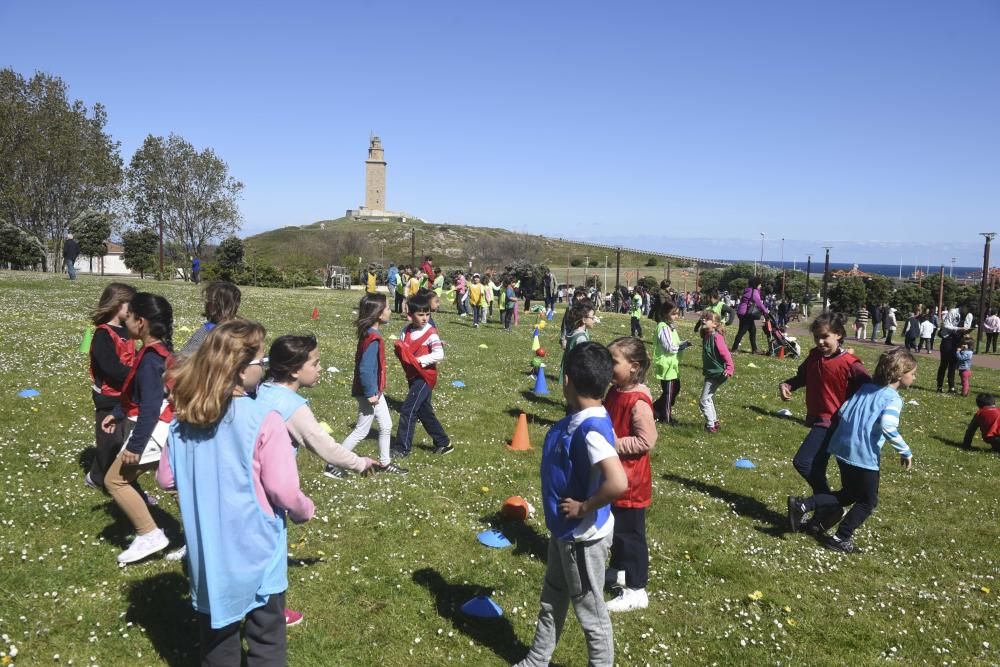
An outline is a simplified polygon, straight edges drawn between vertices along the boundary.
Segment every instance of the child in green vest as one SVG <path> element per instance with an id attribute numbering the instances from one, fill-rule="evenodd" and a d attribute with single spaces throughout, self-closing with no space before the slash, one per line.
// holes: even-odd
<path id="1" fill-rule="evenodd" d="M 703 344 L 702 354 L 704 383 L 699 405 L 706 422 L 705 429 L 710 433 L 718 432 L 720 425 L 714 403 L 714 396 L 719 387 L 734 375 L 734 363 L 722 332 L 723 325 L 719 314 L 710 309 L 702 313 L 700 320 Z"/>
<path id="2" fill-rule="evenodd" d="M 565 349 L 560 366 L 559 379 L 559 386 L 563 386 L 565 364 L 571 350 L 581 343 L 590 341 L 589 331 L 594 323 L 594 309 L 591 301 L 586 298 L 578 298 L 569 309 L 567 315 L 567 328 L 569 332 Z"/>
<path id="3" fill-rule="evenodd" d="M 642 339 L 641 319 L 642 315 L 642 303 L 643 301 L 638 284 L 634 289 L 631 298 L 631 308 L 630 312 L 631 320 L 631 336 Z"/>
<path id="4" fill-rule="evenodd" d="M 673 416 L 673 407 L 681 387 L 679 376 L 679 355 L 691 344 L 687 341 L 682 342 L 676 328 L 676 323 L 680 316 L 680 310 L 672 300 L 664 299 L 659 304 L 658 322 L 653 353 L 653 365 L 656 377 L 660 382 L 663 395 L 653 404 L 654 415 L 658 421 L 673 425 L 677 423 Z"/>

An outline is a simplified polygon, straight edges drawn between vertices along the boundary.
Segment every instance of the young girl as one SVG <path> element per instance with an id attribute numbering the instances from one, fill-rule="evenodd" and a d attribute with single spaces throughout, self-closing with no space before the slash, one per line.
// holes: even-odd
<path id="1" fill-rule="evenodd" d="M 714 396 L 720 386 L 734 374 L 734 364 L 723 334 L 721 318 L 715 311 L 707 310 L 701 315 L 700 322 L 703 339 L 702 354 L 704 382 L 699 404 L 706 421 L 705 429 L 710 433 L 719 431 L 720 425 L 714 403 Z"/>
<path id="2" fill-rule="evenodd" d="M 514 287 L 514 282 L 512 278 L 508 277 L 504 281 L 503 318 L 504 329 L 509 332 L 514 321 L 515 309 L 517 301 L 516 293 Z"/>
<path id="3" fill-rule="evenodd" d="M 362 296 L 358 309 L 356 324 L 358 338 L 352 392 L 358 403 L 358 420 L 355 428 L 343 441 L 343 448 L 351 452 L 368 435 L 374 420 L 378 420 L 379 436 L 379 471 L 405 475 L 409 471 L 392 462 L 390 456 L 390 445 L 392 424 L 388 406 L 383 393 L 386 381 L 385 344 L 379 328 L 390 321 L 391 315 L 384 294 Z M 327 465 L 326 474 L 333 477 L 343 477 L 343 471 L 331 465 Z"/>
<path id="4" fill-rule="evenodd" d="M 826 470 L 830 454 L 827 449 L 833 421 L 838 409 L 862 385 L 871 381 L 861 361 L 841 347 L 845 336 L 845 315 L 828 313 L 818 316 L 810 327 L 816 346 L 798 368 L 797 374 L 779 385 L 781 399 L 791 401 L 793 391 L 806 386 L 806 422 L 810 430 L 793 459 L 793 465 L 797 471 L 809 484 L 814 494 L 827 494 L 831 492 L 827 479 Z M 824 516 L 818 514 L 805 526 L 808 531 L 815 534 L 830 527 Z"/>
<path id="5" fill-rule="evenodd" d="M 904 404 L 897 390 L 909 388 L 916 378 L 916 360 L 909 350 L 897 348 L 880 356 L 872 383 L 863 385 L 839 410 L 839 423 L 830 440 L 829 450 L 836 457 L 841 473 L 842 489 L 835 493 L 817 494 L 809 498 L 789 498 L 789 520 L 794 531 L 808 512 L 829 509 L 832 515 L 839 517 L 844 507 L 852 506 L 842 520 L 836 533 L 825 541 L 825 546 L 833 550 L 848 553 L 855 551 L 853 534 L 875 509 L 878 498 L 881 448 L 886 441 L 899 453 L 901 466 L 908 471 L 912 465 L 912 453 L 898 431 L 899 418 Z"/>
<path id="6" fill-rule="evenodd" d="M 565 348 L 560 365 L 559 376 L 559 386 L 563 386 L 565 364 L 569 354 L 576 345 L 590 340 L 589 330 L 594 326 L 594 311 L 592 303 L 589 299 L 581 297 L 575 300 L 567 314 L 567 326 L 568 334 Z"/>
<path id="7" fill-rule="evenodd" d="M 613 503 L 614 528 L 610 559 L 610 569 L 624 572 L 624 585 L 619 595 L 606 604 L 610 612 L 620 612 L 646 608 L 649 604 L 645 588 L 648 581 L 648 547 L 646 542 L 645 519 L 646 508 L 650 505 L 652 490 L 649 452 L 654 448 L 657 437 L 650 390 L 642 383 L 651 363 L 642 340 L 634 337 L 624 337 L 615 340 L 607 347 L 614 362 L 611 388 L 604 399 L 604 405 L 612 421 L 616 435 L 615 446 L 628 479 L 628 490 Z"/>
<path id="8" fill-rule="evenodd" d="M 105 487 L 136 529 L 137 536 L 128 549 L 118 555 L 118 562 L 124 564 L 139 561 L 168 546 L 168 539 L 152 518 L 145 500 L 133 485 L 141 473 L 159 459 L 160 449 L 165 442 L 165 432 L 173 416 L 172 408 L 166 400 L 162 377 L 172 358 L 172 307 L 164 297 L 148 293 L 136 293 L 129 304 L 125 324 L 131 338 L 142 342 L 142 347 L 122 387 L 119 405 L 102 422 L 102 430 L 107 434 L 115 434 L 117 446 L 125 445 L 114 459 L 105 475 L 104 482 Z"/>
<path id="9" fill-rule="evenodd" d="M 188 547 L 188 571 L 193 608 L 198 612 L 202 665 L 240 664 L 242 657 L 240 625 L 244 619 L 250 664 L 286 665 L 286 620 L 283 612 L 287 578 L 287 542 L 286 515 L 299 524 L 311 518 L 316 508 L 300 489 L 293 448 L 281 415 L 265 402 L 254 401 L 249 395 L 263 379 L 265 329 L 260 324 L 236 318 L 212 330 L 196 353 L 171 372 L 176 419 L 170 430 L 169 443 L 156 475 L 162 488 L 176 488 Z"/>
<path id="10" fill-rule="evenodd" d="M 95 408 L 95 430 L 96 454 L 91 467 L 85 478 L 86 484 L 94 488 L 103 488 L 105 473 L 119 453 L 121 442 L 101 428 L 103 422 L 120 402 L 121 390 L 135 359 L 135 343 L 129 337 L 125 322 L 129 303 L 137 291 L 127 284 L 112 282 L 105 288 L 92 315 L 92 321 L 96 328 L 90 348 L 90 374 L 92 382 L 92 396 Z"/>
<path id="11" fill-rule="evenodd" d="M 654 414 L 657 420 L 673 426 L 677 423 L 673 416 L 673 408 L 681 387 L 679 376 L 679 356 L 691 344 L 686 341 L 682 343 L 676 328 L 676 323 L 680 316 L 680 311 L 673 301 L 665 298 L 659 304 L 658 322 L 654 344 L 653 361 L 656 377 L 660 381 L 662 392 L 661 397 L 653 404 Z"/>
<path id="12" fill-rule="evenodd" d="M 962 340 L 961 345 L 956 352 L 957 366 L 961 382 L 961 396 L 968 396 L 970 391 L 970 384 L 972 369 L 973 350 L 974 344 L 973 339 L 966 335 Z"/>
<path id="13" fill-rule="evenodd" d="M 195 352 L 213 328 L 235 317 L 241 302 L 241 292 L 237 286 L 231 283 L 223 281 L 212 281 L 207 284 L 204 290 L 204 306 L 203 315 L 206 320 L 203 326 L 193 333 L 178 356 L 189 356 Z"/>

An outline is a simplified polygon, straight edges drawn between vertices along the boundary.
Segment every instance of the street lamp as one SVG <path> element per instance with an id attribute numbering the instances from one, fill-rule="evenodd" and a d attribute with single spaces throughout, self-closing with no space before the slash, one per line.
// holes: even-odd
<path id="1" fill-rule="evenodd" d="M 808 319 L 809 313 L 809 307 L 811 303 L 810 283 L 811 271 L 811 254 L 807 254 L 806 286 L 805 289 L 805 315 Z"/>
<path id="2" fill-rule="evenodd" d="M 763 273 L 763 265 L 764 251 L 765 237 L 765 233 L 761 232 L 760 234 L 761 240 L 761 249 L 759 267 L 760 265 L 760 270 L 761 276 Z"/>
<path id="3" fill-rule="evenodd" d="M 957 258 L 953 257 L 951 259 L 951 265 L 949 275 L 950 279 L 954 277 L 954 270 L 956 259 Z"/>
<path id="4" fill-rule="evenodd" d="M 988 233 L 979 233 L 985 238 L 984 257 L 981 284 L 979 310 L 979 320 L 977 324 L 977 330 L 976 353 L 978 354 L 982 335 L 985 310 L 985 297 L 987 278 L 989 271 L 990 248 L 991 242 L 998 234 L 990 232 Z"/>
<path id="5" fill-rule="evenodd" d="M 827 313 L 828 303 L 828 288 L 829 266 L 829 252 L 831 248 L 830 246 L 824 246 L 825 252 L 825 259 L 823 281 L 823 313 Z"/>

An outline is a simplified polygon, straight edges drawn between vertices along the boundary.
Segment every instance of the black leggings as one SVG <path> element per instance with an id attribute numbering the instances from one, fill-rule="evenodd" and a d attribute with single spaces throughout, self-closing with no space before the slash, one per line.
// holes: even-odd
<path id="1" fill-rule="evenodd" d="M 877 506 L 880 472 L 851 465 L 838 459 L 841 475 L 842 489 L 831 494 L 818 494 L 804 501 L 805 509 L 819 511 L 830 508 L 851 506 L 850 510 L 842 520 L 836 534 L 842 540 L 851 539 L 855 531 L 873 512 Z"/>
<path id="2" fill-rule="evenodd" d="M 649 557 L 646 534 L 645 508 L 624 508 L 612 506 L 611 510 L 615 520 L 609 566 L 625 572 L 626 587 L 633 589 L 644 589 L 648 583 Z"/>
<path id="3" fill-rule="evenodd" d="M 985 352 L 988 353 L 992 350 L 995 354 L 997 350 L 997 340 L 1000 333 L 994 332 L 986 332 L 986 347 Z"/>
<path id="4" fill-rule="evenodd" d="M 747 314 L 739 317 L 739 328 L 731 349 L 734 352 L 738 351 L 744 334 L 749 333 L 751 348 L 752 352 L 757 352 L 756 327 L 755 320 L 752 315 Z"/>
<path id="5" fill-rule="evenodd" d="M 653 404 L 654 418 L 668 424 L 674 421 L 673 416 L 673 407 L 676 401 L 681 386 L 679 377 L 672 380 L 660 380 L 662 395 Z"/>
<path id="6" fill-rule="evenodd" d="M 957 368 L 956 347 L 957 340 L 955 335 L 950 335 L 941 339 L 939 350 L 940 356 L 940 361 L 937 373 L 937 389 L 941 390 L 943 386 L 946 373 L 947 375 L 949 390 L 953 391 L 955 387 L 955 376 Z"/>

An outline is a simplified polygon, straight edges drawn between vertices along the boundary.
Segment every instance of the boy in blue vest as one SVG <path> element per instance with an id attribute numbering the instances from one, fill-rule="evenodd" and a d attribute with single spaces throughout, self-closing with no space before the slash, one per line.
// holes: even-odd
<path id="1" fill-rule="evenodd" d="M 611 420 L 601 402 L 611 382 L 613 361 L 608 350 L 598 343 L 585 342 L 573 348 L 566 358 L 563 388 L 570 414 L 555 424 L 546 435 L 541 464 L 541 484 L 546 524 L 551 533 L 547 559 L 547 567 L 534 639 L 528 654 L 516 667 L 543 667 L 548 665 L 562 630 L 570 601 L 586 637 L 590 665 L 596 667 L 613 666 L 614 658 L 611 620 L 603 596 L 605 567 L 613 535 L 614 521 L 609 505 L 627 490 L 628 481 L 614 447 L 615 437 Z"/>

